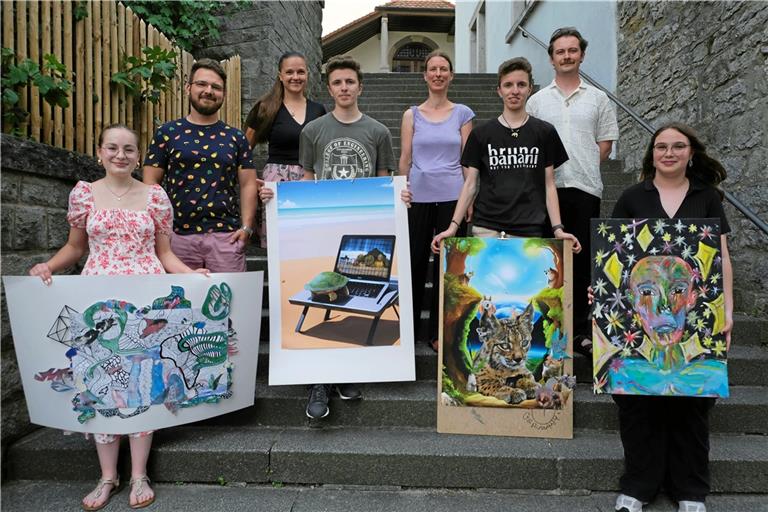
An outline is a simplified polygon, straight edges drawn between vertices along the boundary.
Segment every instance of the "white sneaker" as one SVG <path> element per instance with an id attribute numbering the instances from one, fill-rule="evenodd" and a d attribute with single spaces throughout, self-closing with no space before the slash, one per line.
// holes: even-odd
<path id="1" fill-rule="evenodd" d="M 616 499 L 615 510 L 618 512 L 643 512 L 643 503 L 635 498 L 623 494 L 619 494 Z"/>
<path id="2" fill-rule="evenodd" d="M 705 503 L 701 502 L 691 501 L 680 501 L 679 504 L 678 512 L 706 512 L 706 508 Z"/>

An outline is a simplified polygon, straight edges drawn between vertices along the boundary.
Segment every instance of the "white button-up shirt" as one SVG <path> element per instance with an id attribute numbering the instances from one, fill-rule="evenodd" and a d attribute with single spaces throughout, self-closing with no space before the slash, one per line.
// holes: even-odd
<path id="1" fill-rule="evenodd" d="M 526 108 L 529 114 L 554 125 L 566 148 L 569 158 L 555 173 L 556 184 L 558 188 L 574 187 L 600 198 L 603 188 L 600 172 L 600 152 L 597 142 L 618 140 L 619 131 L 615 110 L 610 100 L 604 92 L 581 81 L 578 88 L 566 96 L 554 81 L 529 98 Z"/>

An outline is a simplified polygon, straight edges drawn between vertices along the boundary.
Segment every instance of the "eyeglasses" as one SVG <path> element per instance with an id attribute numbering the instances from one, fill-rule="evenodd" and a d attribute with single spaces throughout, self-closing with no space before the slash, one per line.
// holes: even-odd
<path id="1" fill-rule="evenodd" d="M 111 156 L 117 155 L 122 150 L 123 154 L 128 158 L 132 158 L 138 155 L 138 148 L 131 146 L 122 147 L 114 145 L 105 145 L 100 148 L 106 153 Z"/>
<path id="2" fill-rule="evenodd" d="M 224 86 L 216 83 L 210 83 L 206 81 L 197 80 L 190 83 L 196 86 L 205 89 L 210 86 L 213 91 L 220 92 L 224 92 Z"/>
<path id="3" fill-rule="evenodd" d="M 673 153 L 680 153 L 682 152 L 691 145 L 680 142 L 670 144 L 661 143 L 655 144 L 653 147 L 654 151 L 661 153 L 666 153 L 670 148 Z"/>

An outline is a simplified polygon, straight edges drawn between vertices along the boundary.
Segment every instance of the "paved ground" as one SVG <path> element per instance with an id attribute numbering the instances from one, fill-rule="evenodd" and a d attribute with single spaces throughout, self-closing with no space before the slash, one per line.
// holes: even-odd
<path id="1" fill-rule="evenodd" d="M 378 488 L 364 487 L 305 487 L 293 486 L 277 487 L 258 485 L 243 486 L 234 484 L 222 486 L 183 484 L 175 485 L 156 485 L 158 500 L 147 512 L 217 512 L 221 511 L 278 512 L 449 512 L 457 511 L 514 512 L 613 512 L 614 494 L 602 493 L 563 495 L 531 494 L 527 492 L 468 490 Z M 49 512 L 80 511 L 79 501 L 92 485 L 84 482 L 66 483 L 15 481 L 2 487 L 2 510 L 8 512 L 23 511 Z M 768 512 L 768 495 L 714 495 L 708 501 L 709 512 Z M 127 504 L 128 496 L 124 487 L 103 511 L 130 511 Z M 676 512 L 676 507 L 663 496 L 646 508 L 646 512 Z"/>

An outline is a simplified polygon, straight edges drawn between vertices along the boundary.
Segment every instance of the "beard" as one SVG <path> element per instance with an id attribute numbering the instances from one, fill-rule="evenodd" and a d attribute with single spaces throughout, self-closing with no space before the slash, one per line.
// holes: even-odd
<path id="1" fill-rule="evenodd" d="M 192 96 L 190 96 L 189 100 L 192 107 L 194 109 L 199 113 L 206 116 L 214 114 L 219 111 L 223 103 L 223 97 L 218 100 L 214 97 L 213 99 L 213 103 L 203 105 L 199 100 Z"/>

